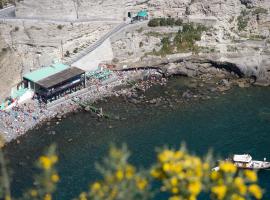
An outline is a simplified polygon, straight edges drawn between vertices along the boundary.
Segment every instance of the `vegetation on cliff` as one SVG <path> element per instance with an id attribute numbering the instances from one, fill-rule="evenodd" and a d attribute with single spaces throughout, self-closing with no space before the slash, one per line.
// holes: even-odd
<path id="1" fill-rule="evenodd" d="M 0 0 L 0 9 L 1 9 L 8 5 L 9 4 L 14 4 L 15 0 Z"/>
<path id="2" fill-rule="evenodd" d="M 163 56 L 174 53 L 185 52 L 191 51 L 197 53 L 199 48 L 196 44 L 196 41 L 200 41 L 201 39 L 202 33 L 208 29 L 204 26 L 200 24 L 190 23 L 184 23 L 182 21 L 178 32 L 173 37 L 172 35 L 163 37 L 161 40 L 161 49 L 158 51 L 155 50 L 152 52 L 154 55 Z M 162 26 L 161 20 L 165 22 L 166 26 L 171 26 L 169 22 L 168 24 L 168 19 L 172 21 L 172 18 L 164 19 L 166 18 L 156 18 L 149 22 L 149 26 L 153 26 L 153 24 L 159 24 L 159 26 Z M 174 24 L 175 24 L 176 20 L 173 20 Z"/>
<path id="3" fill-rule="evenodd" d="M 148 23 L 148 26 L 151 27 L 166 26 L 182 26 L 183 22 L 183 20 L 182 19 L 166 18 L 155 18 L 151 19 Z"/>

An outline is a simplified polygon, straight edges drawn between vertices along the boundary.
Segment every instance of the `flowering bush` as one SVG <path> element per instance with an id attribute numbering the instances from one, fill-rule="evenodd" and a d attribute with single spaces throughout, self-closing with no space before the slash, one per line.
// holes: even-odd
<path id="1" fill-rule="evenodd" d="M 200 194 L 209 195 L 212 200 L 233 200 L 262 199 L 263 195 L 263 191 L 257 183 L 258 178 L 255 171 L 244 170 L 240 171 L 229 161 L 220 162 L 218 166 L 218 170 L 212 170 L 213 166 L 212 157 L 209 155 L 202 159 L 199 157 L 191 154 L 183 147 L 177 150 L 165 148 L 158 151 L 156 163 L 149 169 L 139 169 L 129 163 L 130 152 L 124 144 L 122 148 L 118 148 L 111 146 L 108 157 L 96 165 L 98 172 L 102 175 L 102 179 L 90 184 L 89 190 L 78 195 L 77 200 L 139 200 L 154 199 L 156 195 L 167 196 L 167 200 L 195 200 L 199 198 Z M 41 171 L 40 175 L 35 177 L 35 186 L 26 192 L 20 200 L 52 200 L 52 195 L 56 189 L 56 185 L 60 178 L 55 168 L 58 161 L 56 153 L 56 148 L 53 144 L 49 149 L 47 153 L 39 158 L 37 162 L 37 166 Z M 2 152 L 0 150 L 0 159 L 2 175 L 0 181 L 0 199 L 11 200 L 12 199 L 9 189 L 9 183 Z"/>

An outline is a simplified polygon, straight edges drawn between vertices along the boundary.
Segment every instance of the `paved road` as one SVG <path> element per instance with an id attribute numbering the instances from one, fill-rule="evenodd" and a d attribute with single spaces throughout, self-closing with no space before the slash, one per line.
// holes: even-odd
<path id="1" fill-rule="evenodd" d="M 14 18 L 15 16 L 15 6 L 11 6 L 1 9 L 0 10 L 0 18 Z"/>
<path id="2" fill-rule="evenodd" d="M 85 56 L 92 52 L 105 42 L 106 40 L 116 33 L 124 28 L 129 24 L 125 23 L 121 23 L 121 24 L 117 26 L 112 30 L 103 36 L 97 41 L 93 44 L 81 51 L 79 54 L 75 55 L 74 54 L 74 58 L 72 58 L 66 61 L 65 64 L 70 65 L 71 65 L 81 59 Z"/>

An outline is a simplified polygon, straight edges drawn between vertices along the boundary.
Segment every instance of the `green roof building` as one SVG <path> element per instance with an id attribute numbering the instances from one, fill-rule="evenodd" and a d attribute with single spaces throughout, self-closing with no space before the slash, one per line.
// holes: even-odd
<path id="1" fill-rule="evenodd" d="M 67 65 L 60 63 L 55 63 L 50 66 L 41 68 L 37 70 L 24 75 L 23 78 L 23 82 L 24 88 L 32 89 L 35 93 L 37 98 L 42 101 L 46 102 L 49 100 L 55 100 L 65 95 L 69 94 L 82 88 L 82 86 L 85 87 L 86 80 L 85 71 L 75 67 L 70 67 Z"/>
<path id="2" fill-rule="evenodd" d="M 55 63 L 57 64 L 53 64 L 50 66 L 41 68 L 35 71 L 28 73 L 23 76 L 23 78 L 28 80 L 32 82 L 37 82 L 48 77 L 60 72 L 70 67 L 66 65 L 61 63 Z"/>
<path id="3" fill-rule="evenodd" d="M 144 10 L 145 11 L 142 11 L 138 12 L 137 16 L 140 17 L 144 18 L 148 17 L 148 12 Z"/>

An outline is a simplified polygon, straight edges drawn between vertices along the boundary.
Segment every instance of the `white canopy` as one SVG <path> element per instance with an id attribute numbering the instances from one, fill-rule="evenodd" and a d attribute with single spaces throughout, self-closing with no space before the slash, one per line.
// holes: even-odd
<path id="1" fill-rule="evenodd" d="M 243 154 L 241 155 L 234 155 L 233 157 L 233 161 L 236 162 L 242 162 L 247 163 L 251 161 L 252 159 L 252 157 L 248 154 Z"/>

